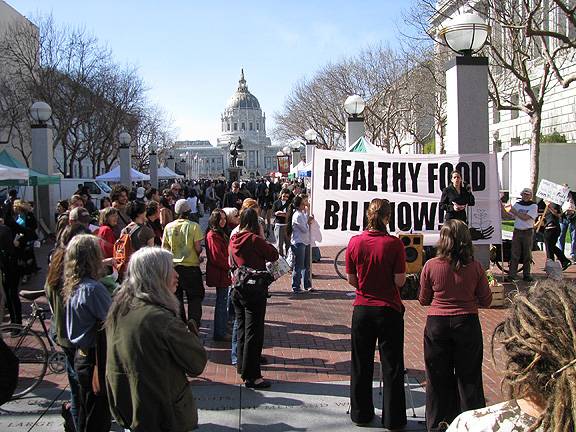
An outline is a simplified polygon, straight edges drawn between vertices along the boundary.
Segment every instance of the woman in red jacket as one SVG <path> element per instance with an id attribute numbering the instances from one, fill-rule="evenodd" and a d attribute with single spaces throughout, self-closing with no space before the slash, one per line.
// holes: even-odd
<path id="1" fill-rule="evenodd" d="M 260 359 L 263 345 L 264 333 L 264 326 L 267 298 L 267 290 L 253 290 L 242 293 L 234 289 L 232 295 L 232 299 L 238 324 L 237 369 L 248 388 L 270 388 L 270 382 L 263 379 L 260 368 Z M 262 237 L 257 212 L 254 208 L 245 208 L 240 215 L 240 231 L 233 235 L 230 241 L 230 253 L 234 266 L 245 266 L 255 270 L 266 270 L 266 261 L 273 262 L 279 258 L 277 249 Z"/>
<path id="2" fill-rule="evenodd" d="M 230 341 L 230 336 L 226 334 L 227 320 L 227 301 L 228 287 L 230 283 L 228 256 L 228 237 L 225 232 L 227 221 L 226 214 L 220 209 L 216 209 L 211 212 L 208 224 L 208 231 L 206 235 L 206 253 L 207 257 L 206 272 L 206 284 L 207 286 L 216 288 L 216 298 L 214 314 L 214 328 L 213 339 L 216 341 Z"/>
<path id="3" fill-rule="evenodd" d="M 485 272 L 480 263 L 474 260 L 473 247 L 468 226 L 458 219 L 450 219 L 443 224 L 437 246 L 437 256 L 427 262 L 421 273 L 419 301 L 422 306 L 432 305 L 429 309 L 424 334 L 424 355 L 427 379 L 426 392 L 426 419 L 428 431 L 442 431 L 461 412 L 485 407 L 482 377 L 483 347 L 482 331 L 478 315 L 478 307 L 487 307 L 491 304 L 492 296 Z"/>
<path id="4" fill-rule="evenodd" d="M 107 207 L 100 212 L 99 222 L 100 226 L 96 234 L 100 239 L 100 245 L 104 259 L 113 257 L 113 251 L 114 245 L 117 239 L 114 233 L 114 228 L 117 224 L 119 215 L 118 210 L 112 207 Z"/>

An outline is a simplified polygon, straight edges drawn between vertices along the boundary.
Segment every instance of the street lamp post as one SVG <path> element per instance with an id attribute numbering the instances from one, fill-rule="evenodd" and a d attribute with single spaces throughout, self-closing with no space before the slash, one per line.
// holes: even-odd
<path id="1" fill-rule="evenodd" d="M 312 155 L 317 142 L 318 134 L 314 129 L 308 129 L 304 134 L 304 136 L 306 140 L 306 162 L 307 164 L 311 162 L 312 160 Z"/>
<path id="2" fill-rule="evenodd" d="M 301 158 L 300 153 L 300 149 L 302 144 L 300 140 L 296 139 L 298 140 L 294 140 L 290 143 L 290 147 L 292 156 L 292 167 L 295 167 L 300 162 Z"/>
<path id="3" fill-rule="evenodd" d="M 176 162 L 174 156 L 173 151 L 171 150 L 168 157 L 166 161 L 167 166 L 171 171 L 175 171 L 175 166 Z"/>
<path id="4" fill-rule="evenodd" d="M 483 47 L 490 32 L 490 27 L 479 17 L 473 14 L 467 13 L 456 17 L 440 30 L 440 35 L 448 47 L 459 54 L 447 63 L 446 74 L 447 114 L 447 129 L 446 150 L 447 154 L 489 153 L 488 83 L 488 59 L 484 57 L 473 57 L 472 55 Z"/>
<path id="5" fill-rule="evenodd" d="M 365 102 L 361 96 L 357 95 L 351 95 L 344 101 L 344 109 L 348 114 L 346 125 L 346 147 L 348 148 L 361 137 L 365 135 L 365 131 L 364 118 L 362 114 L 365 108 Z"/>
<path id="6" fill-rule="evenodd" d="M 52 129 L 47 123 L 51 116 L 52 110 L 50 106 L 45 102 L 37 101 L 30 108 L 30 115 L 33 121 L 31 125 L 31 144 L 32 148 L 31 161 L 32 169 L 40 173 L 51 175 L 53 172 L 53 138 Z M 43 219 L 44 223 L 51 227 L 53 223 L 51 213 L 52 206 L 49 186 L 45 185 L 41 186 L 37 186 L 35 190 L 36 195 L 35 200 L 35 211 L 38 219 Z"/>
<path id="7" fill-rule="evenodd" d="M 446 150 L 447 154 L 487 154 L 489 150 L 488 86 L 488 59 L 484 57 L 475 57 L 471 56 L 483 48 L 490 32 L 490 27 L 479 17 L 473 14 L 466 13 L 456 17 L 440 30 L 440 36 L 448 47 L 458 54 L 448 64 L 446 70 L 447 117 L 447 129 Z M 475 245 L 475 256 L 486 269 L 489 265 L 489 245 Z"/>
<path id="8" fill-rule="evenodd" d="M 149 162 L 150 170 L 150 183 L 153 188 L 158 188 L 158 168 L 157 147 L 155 143 L 151 143 L 150 148 Z"/>
<path id="9" fill-rule="evenodd" d="M 132 183 L 131 182 L 131 162 L 130 147 L 131 137 L 129 133 L 124 130 L 122 130 L 119 135 L 120 151 L 120 183 L 130 188 Z"/>

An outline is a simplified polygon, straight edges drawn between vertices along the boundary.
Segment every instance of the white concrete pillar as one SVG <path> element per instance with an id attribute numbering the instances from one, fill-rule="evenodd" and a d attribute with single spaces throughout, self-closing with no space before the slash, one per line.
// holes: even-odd
<path id="1" fill-rule="evenodd" d="M 447 112 L 447 129 L 445 149 L 447 154 L 489 154 L 488 83 L 488 59 L 484 57 L 456 56 L 447 64 L 446 73 Z M 489 269 L 489 245 L 475 245 L 475 258 L 482 264 L 485 269 Z"/>
<path id="2" fill-rule="evenodd" d="M 154 188 L 158 188 L 158 160 L 156 151 L 151 151 L 149 158 L 150 158 L 150 182 L 152 187 Z"/>
<path id="3" fill-rule="evenodd" d="M 127 145 L 120 145 L 120 183 L 130 188 L 132 186 L 131 177 L 131 162 L 130 147 Z"/>
<path id="4" fill-rule="evenodd" d="M 53 135 L 52 128 L 44 124 L 31 126 L 31 143 L 32 147 L 31 160 L 31 168 L 40 173 L 49 175 L 53 175 Z M 55 208 L 54 204 L 51 199 L 50 188 L 47 184 L 42 186 L 37 186 L 36 202 L 34 204 L 36 211 L 36 216 L 42 219 L 46 225 L 52 229 L 54 224 L 53 223 L 52 209 Z"/>
<path id="5" fill-rule="evenodd" d="M 488 59 L 484 57 L 473 57 L 457 56 L 448 63 L 446 74 L 447 116 L 446 153 L 452 154 L 489 153 L 488 83 Z"/>
<path id="6" fill-rule="evenodd" d="M 350 116 L 347 120 L 346 125 L 346 147 L 349 147 L 361 137 L 365 136 L 365 131 L 364 118 L 359 116 L 355 117 Z"/>

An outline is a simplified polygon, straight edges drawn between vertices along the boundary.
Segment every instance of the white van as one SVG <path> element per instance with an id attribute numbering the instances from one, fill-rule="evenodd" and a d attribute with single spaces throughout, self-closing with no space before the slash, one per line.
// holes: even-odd
<path id="1" fill-rule="evenodd" d="M 110 186 L 106 183 L 100 180 L 77 178 L 62 178 L 59 186 L 54 184 L 55 195 L 58 200 L 68 199 L 78 190 L 78 186 L 80 185 L 88 187 L 89 193 L 98 209 L 102 198 L 108 197 L 111 190 Z"/>

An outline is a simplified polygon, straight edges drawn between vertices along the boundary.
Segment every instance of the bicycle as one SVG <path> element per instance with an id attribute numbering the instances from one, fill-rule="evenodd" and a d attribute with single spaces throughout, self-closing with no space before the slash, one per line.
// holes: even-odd
<path id="1" fill-rule="evenodd" d="M 45 295 L 44 291 L 21 291 L 19 296 L 32 302 L 32 309 L 29 320 L 25 325 L 17 324 L 5 324 L 0 327 L 1 337 L 10 348 L 19 360 L 19 372 L 18 385 L 11 399 L 18 399 L 34 390 L 42 381 L 48 369 L 55 374 L 63 374 L 66 370 L 66 356 L 56 345 L 49 336 L 48 329 L 45 324 L 46 316 L 50 311 L 41 307 L 36 303 L 37 299 Z M 48 341 L 49 351 L 39 331 L 33 329 L 34 324 L 39 319 L 44 336 Z"/>
<path id="2" fill-rule="evenodd" d="M 343 247 L 336 255 L 333 262 L 334 266 L 336 272 L 339 277 L 345 280 L 347 279 L 346 271 L 345 254 L 347 247 Z"/>

